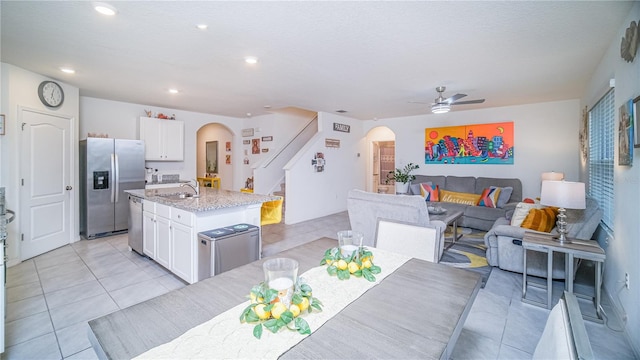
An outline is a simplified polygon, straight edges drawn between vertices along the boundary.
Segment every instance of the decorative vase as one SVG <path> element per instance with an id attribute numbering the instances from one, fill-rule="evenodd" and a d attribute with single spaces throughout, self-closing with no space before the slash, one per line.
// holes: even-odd
<path id="1" fill-rule="evenodd" d="M 409 183 L 407 182 L 403 183 L 397 182 L 395 184 L 397 194 L 406 194 L 408 191 L 409 187 Z"/>

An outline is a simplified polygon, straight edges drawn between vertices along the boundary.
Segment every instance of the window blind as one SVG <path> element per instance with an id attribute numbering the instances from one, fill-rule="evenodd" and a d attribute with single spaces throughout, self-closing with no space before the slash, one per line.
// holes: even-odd
<path id="1" fill-rule="evenodd" d="M 615 118 L 615 110 L 614 108 L 615 92 L 613 88 L 589 111 L 589 158 L 588 165 L 589 183 L 588 192 L 589 196 L 595 198 L 604 212 L 602 221 L 611 231 L 613 227 L 614 205 L 614 180 L 613 176 L 614 166 Z"/>

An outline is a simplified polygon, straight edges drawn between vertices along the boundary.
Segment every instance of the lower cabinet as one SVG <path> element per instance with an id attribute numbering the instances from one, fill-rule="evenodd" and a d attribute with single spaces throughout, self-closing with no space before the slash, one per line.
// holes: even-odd
<path id="1" fill-rule="evenodd" d="M 158 263 L 189 283 L 197 282 L 196 269 L 196 240 L 193 227 L 194 218 L 192 213 L 162 205 L 156 203 L 155 207 L 148 206 L 149 211 L 143 211 L 143 252 Z"/>
<path id="2" fill-rule="evenodd" d="M 172 222 L 171 228 L 172 246 L 171 253 L 172 257 L 172 261 L 170 269 L 173 273 L 189 282 L 193 282 L 197 281 L 194 275 L 194 263 L 195 253 L 194 249 L 195 245 L 193 234 L 193 228 L 174 222 Z"/>
<path id="3" fill-rule="evenodd" d="M 156 257 L 156 230 L 155 213 L 148 211 L 143 211 L 143 253 L 149 257 L 153 259 Z"/>
<path id="4" fill-rule="evenodd" d="M 161 265 L 167 268 L 167 269 L 171 269 L 171 254 L 172 248 L 171 241 L 172 243 L 171 232 L 171 221 L 168 219 L 160 216 L 156 216 L 157 229 L 156 238 L 157 242 L 156 255 L 155 260 Z"/>

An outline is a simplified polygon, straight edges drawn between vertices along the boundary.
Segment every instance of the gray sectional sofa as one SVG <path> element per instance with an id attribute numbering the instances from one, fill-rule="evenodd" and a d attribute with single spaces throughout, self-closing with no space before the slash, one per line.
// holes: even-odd
<path id="1" fill-rule="evenodd" d="M 445 208 L 448 212 L 455 211 L 463 211 L 463 216 L 457 225 L 486 231 L 490 230 L 497 219 L 503 217 L 514 210 L 516 205 L 522 200 L 522 185 L 520 179 L 480 177 L 438 176 L 420 175 L 416 175 L 416 179 L 412 183 L 410 187 L 410 193 L 413 195 L 420 195 L 419 189 L 416 185 L 430 182 L 434 185 L 438 185 L 440 190 L 445 190 L 459 192 L 481 194 L 485 188 L 492 186 L 513 188 L 510 198 L 502 208 L 492 208 L 481 206 L 475 206 L 446 202 L 428 202 L 428 206 L 432 206 Z"/>

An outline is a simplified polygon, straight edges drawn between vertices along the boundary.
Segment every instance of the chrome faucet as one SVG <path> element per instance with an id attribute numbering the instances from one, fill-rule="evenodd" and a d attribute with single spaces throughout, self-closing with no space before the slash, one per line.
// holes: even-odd
<path id="1" fill-rule="evenodd" d="M 184 183 L 180 185 L 181 187 L 188 186 L 194 190 L 194 197 L 198 197 L 200 193 L 199 183 L 197 180 L 193 180 L 195 184 L 195 188 L 190 182 L 188 183 Z"/>

